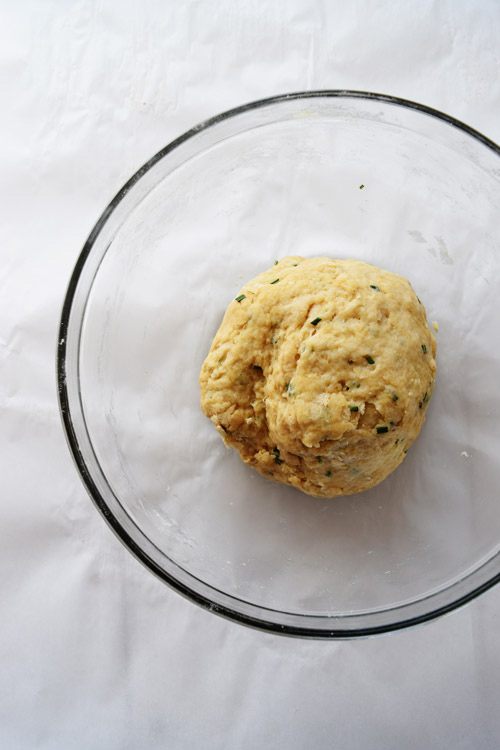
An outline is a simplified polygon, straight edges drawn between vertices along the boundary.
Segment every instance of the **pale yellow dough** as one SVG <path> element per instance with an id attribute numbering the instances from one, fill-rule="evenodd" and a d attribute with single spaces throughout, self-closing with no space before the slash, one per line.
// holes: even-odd
<path id="1" fill-rule="evenodd" d="M 357 260 L 287 257 L 246 284 L 229 306 L 200 372 L 201 409 L 212 421 L 227 445 L 237 448 L 243 461 L 257 469 L 261 474 L 315 496 L 330 497 L 355 493 L 375 486 L 399 465 L 422 426 L 434 386 L 436 367 L 436 340 L 427 323 L 425 309 L 406 278 Z"/>

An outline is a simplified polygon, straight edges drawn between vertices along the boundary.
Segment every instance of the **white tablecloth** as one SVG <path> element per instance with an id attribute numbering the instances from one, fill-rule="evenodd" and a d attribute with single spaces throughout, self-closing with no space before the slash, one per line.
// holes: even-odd
<path id="1" fill-rule="evenodd" d="M 80 482 L 66 446 L 58 414 L 54 361 L 60 308 L 72 267 L 97 216 L 125 180 L 158 149 L 199 121 L 244 102 L 288 91 L 328 88 L 371 90 L 412 99 L 450 113 L 500 143 L 500 5 L 494 0 L 422 1 L 266 0 L 76 2 L 2 0 L 0 34 L 0 71 L 3 99 L 0 182 L 2 211 L 0 257 L 0 657 L 0 748 L 115 749 L 157 748 L 182 749 L 325 748 L 479 750 L 498 748 L 500 740 L 500 588 L 491 591 L 465 609 L 427 626 L 371 640 L 340 642 L 305 642 L 255 632 L 203 611 L 161 584 L 124 549 L 97 513 Z"/>

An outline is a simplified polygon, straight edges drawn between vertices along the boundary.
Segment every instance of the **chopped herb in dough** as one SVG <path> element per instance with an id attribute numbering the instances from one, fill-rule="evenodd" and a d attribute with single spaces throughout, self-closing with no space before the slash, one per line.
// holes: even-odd
<path id="1" fill-rule="evenodd" d="M 274 458 L 275 463 L 279 465 L 283 464 L 283 460 L 280 457 L 280 451 L 278 448 L 274 448 L 273 450 Z"/>

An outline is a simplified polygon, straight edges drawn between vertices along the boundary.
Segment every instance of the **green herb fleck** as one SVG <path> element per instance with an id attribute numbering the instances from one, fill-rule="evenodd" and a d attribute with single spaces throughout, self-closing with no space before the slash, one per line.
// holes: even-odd
<path id="1" fill-rule="evenodd" d="M 274 263 L 274 265 L 277 265 L 278 264 L 278 260 L 275 260 Z"/>
<path id="2" fill-rule="evenodd" d="M 419 404 L 419 409 L 422 409 L 423 403 L 423 401 L 420 401 Z"/>
<path id="3" fill-rule="evenodd" d="M 403 453 L 404 452 L 405 455 L 408 451 L 408 449 L 404 449 Z"/>
<path id="4" fill-rule="evenodd" d="M 392 394 L 392 399 L 394 402 L 398 401 L 398 395 L 395 393 Z"/>
<path id="5" fill-rule="evenodd" d="M 327 478 L 328 477 L 331 477 L 332 475 L 331 469 L 330 471 L 329 469 L 326 473 Z"/>
<path id="6" fill-rule="evenodd" d="M 292 267 L 296 267 L 299 265 L 296 263 L 292 265 L 294 266 Z"/>
<path id="7" fill-rule="evenodd" d="M 275 463 L 279 465 L 283 464 L 283 460 L 280 457 L 280 452 L 278 448 L 274 448 L 273 450 L 274 458 Z"/>
<path id="8" fill-rule="evenodd" d="M 386 426 L 377 426 L 376 430 L 377 434 L 383 434 L 388 432 L 388 427 Z"/>
<path id="9" fill-rule="evenodd" d="M 363 185 L 365 184 L 361 184 L 359 187 L 360 191 L 362 188 L 363 190 L 365 186 Z"/>
<path id="10" fill-rule="evenodd" d="M 258 370 L 262 371 L 262 367 L 259 366 L 255 364 L 253 364 L 252 367 L 254 370 Z"/>
<path id="11" fill-rule="evenodd" d="M 420 305 L 421 304 L 422 304 L 420 299 L 417 295 L 417 299 Z"/>
<path id="12" fill-rule="evenodd" d="M 284 387 L 285 390 L 288 390 L 290 383 L 291 382 L 287 382 Z"/>
<path id="13" fill-rule="evenodd" d="M 359 409 L 357 405 L 350 405 L 349 408 L 351 412 L 358 412 Z"/>
<path id="14" fill-rule="evenodd" d="M 279 282 L 279 278 L 275 279 L 274 281 L 270 282 L 271 285 L 275 284 Z"/>
<path id="15" fill-rule="evenodd" d="M 366 361 L 370 364 L 374 364 L 375 361 L 372 356 L 368 355 L 365 355 L 365 357 Z"/>
<path id="16" fill-rule="evenodd" d="M 315 326 L 322 320 L 320 319 L 322 318 L 318 317 L 311 321 L 311 325 Z"/>
<path id="17" fill-rule="evenodd" d="M 270 476 L 274 476 L 274 472 L 270 471 L 266 471 L 266 474 Z"/>
<path id="18" fill-rule="evenodd" d="M 316 459 L 318 463 L 322 463 L 323 462 L 323 458 L 320 456 L 316 456 Z"/>
<path id="19" fill-rule="evenodd" d="M 370 285 L 370 288 L 375 290 L 380 291 L 380 288 L 376 285 Z"/>
<path id="20" fill-rule="evenodd" d="M 396 439 L 395 441 L 395 445 L 397 445 L 399 441 L 399 439 Z"/>
<path id="21" fill-rule="evenodd" d="M 239 303 L 246 298 L 246 295 L 244 294 L 242 294 L 235 298 L 235 300 Z"/>
<path id="22" fill-rule="evenodd" d="M 424 354 L 427 354 L 427 348 L 425 344 L 421 344 L 421 347 Z"/>
<path id="23" fill-rule="evenodd" d="M 429 395 L 427 391 L 424 395 L 423 399 L 423 403 L 427 403 L 429 400 Z"/>

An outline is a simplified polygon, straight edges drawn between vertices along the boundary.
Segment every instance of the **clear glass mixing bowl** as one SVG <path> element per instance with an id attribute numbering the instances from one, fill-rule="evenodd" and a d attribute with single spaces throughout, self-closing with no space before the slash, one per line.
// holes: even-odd
<path id="1" fill-rule="evenodd" d="M 281 96 L 241 107 L 204 122 L 162 150 L 136 173 L 105 210 L 83 248 L 70 283 L 62 315 L 58 354 L 60 406 L 70 448 L 91 497 L 124 544 L 157 576 L 202 606 L 238 621 L 278 633 L 327 638 L 366 636 L 422 622 L 459 607 L 500 578 L 500 459 L 499 417 L 500 299 L 500 148 L 467 126 L 424 106 L 382 95 L 343 91 L 322 91 Z M 242 283 L 288 254 L 358 258 L 407 276 L 425 305 L 429 319 L 439 321 L 437 383 L 424 428 L 402 465 L 381 485 L 362 494 L 324 501 L 263 479 L 227 449 L 199 406 L 198 374 L 225 309 Z"/>

